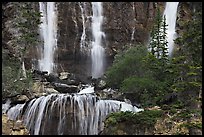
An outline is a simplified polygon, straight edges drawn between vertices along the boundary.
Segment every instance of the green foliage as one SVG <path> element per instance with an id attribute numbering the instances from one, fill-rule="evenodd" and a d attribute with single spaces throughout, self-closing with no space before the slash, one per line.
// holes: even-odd
<path id="1" fill-rule="evenodd" d="M 8 4 L 10 4 L 13 14 L 13 16 L 8 19 L 12 22 L 10 25 L 11 29 L 15 29 L 15 33 L 12 35 L 12 39 L 9 41 L 11 44 L 7 46 L 13 46 L 12 49 L 13 47 L 15 53 L 11 53 L 6 49 L 2 48 L 2 85 L 3 97 L 8 96 L 9 96 L 21 93 L 24 90 L 29 89 L 30 86 L 31 88 L 32 82 L 31 74 L 30 70 L 26 70 L 26 79 L 23 75 L 22 64 L 24 62 L 24 58 L 29 48 L 38 44 L 38 39 L 39 32 L 37 28 L 40 23 L 40 12 L 36 9 L 35 5 L 39 3 L 31 2 L 12 2 Z M 5 41 L 8 41 L 8 38 L 4 38 Z M 15 55 L 13 56 L 15 57 L 10 56 L 9 54 Z"/>
<path id="2" fill-rule="evenodd" d="M 126 122 L 130 124 L 134 124 L 140 126 L 147 126 L 145 127 L 153 126 L 158 118 L 159 118 L 163 115 L 163 111 L 161 110 L 147 110 L 143 111 L 136 113 L 128 111 L 122 112 L 111 113 L 107 118 L 105 121 L 105 125 L 108 127 L 110 127 L 116 125 L 118 123 L 122 122 Z"/>
<path id="3" fill-rule="evenodd" d="M 138 46 L 136 47 L 132 47 L 126 51 L 122 53 L 120 53 L 116 56 L 113 64 L 112 67 L 107 70 L 106 74 L 107 78 L 106 81 L 108 85 L 108 86 L 112 87 L 119 88 L 123 81 L 125 79 L 131 76 L 136 75 L 140 77 L 141 77 L 147 73 L 143 70 L 145 70 L 144 66 L 145 67 L 141 61 L 146 54 L 147 54 L 147 50 L 145 46 Z"/>
<path id="4" fill-rule="evenodd" d="M 202 123 L 200 122 L 195 123 L 191 122 L 189 123 L 184 123 L 180 125 L 180 128 L 184 127 L 189 128 L 197 128 L 202 130 Z"/>
<path id="5" fill-rule="evenodd" d="M 134 77 L 130 77 L 126 79 L 125 79 L 122 84 L 121 91 L 126 92 L 130 92 L 128 93 L 135 92 L 142 92 L 144 90 L 155 90 L 154 88 L 156 87 L 156 83 L 152 82 L 154 80 L 150 78 L 144 78 Z"/>
<path id="6" fill-rule="evenodd" d="M 132 93 L 136 93 L 139 98 L 138 102 L 142 103 L 144 105 L 150 105 L 155 104 L 156 100 L 161 96 L 169 92 L 168 86 L 172 85 L 173 81 L 171 77 L 172 73 L 171 65 L 169 65 L 169 61 L 167 53 L 166 27 L 167 25 L 165 19 L 163 20 L 159 10 L 158 9 L 157 15 L 155 19 L 155 23 L 152 30 L 151 35 L 150 49 L 150 53 L 145 46 L 139 45 L 135 47 L 131 47 L 126 51 L 118 54 L 115 59 L 111 68 L 110 67 L 106 73 L 107 77 L 107 85 L 116 88 L 120 88 L 120 92 Z"/>
<path id="7" fill-rule="evenodd" d="M 39 41 L 39 33 L 38 29 L 36 29 L 41 22 L 40 21 L 40 11 L 39 13 L 35 6 L 39 3 L 31 2 L 11 2 L 10 4 L 12 7 L 14 14 L 12 18 L 12 22 L 11 27 L 16 30 L 14 37 L 12 39 L 12 46 L 15 46 L 16 48 L 16 52 L 20 58 L 23 58 L 26 53 L 30 47 L 34 46 L 38 45 Z"/>
<path id="8" fill-rule="evenodd" d="M 179 92 L 184 95 L 185 95 L 185 100 L 183 100 L 186 105 L 186 107 L 190 107 L 189 104 L 192 104 L 197 102 L 192 100 L 195 99 L 199 97 L 200 92 L 202 92 L 202 13 L 201 11 L 197 11 L 192 15 L 192 19 L 185 22 L 184 22 L 182 27 L 185 28 L 180 36 L 175 41 L 178 45 L 179 50 L 177 51 L 176 52 L 174 57 L 172 61 L 172 63 L 174 67 L 174 75 L 178 76 L 174 78 L 174 83 L 171 87 L 171 89 L 175 92 Z"/>
<path id="9" fill-rule="evenodd" d="M 23 77 L 21 67 L 20 68 L 21 64 L 20 61 L 15 58 L 10 58 L 7 60 L 3 59 L 2 68 L 2 98 L 5 98 L 7 96 L 12 96 L 17 94 L 21 94 L 24 90 L 29 89 L 33 83 L 31 71 L 27 71 L 27 78 L 21 78 Z"/>
<path id="10" fill-rule="evenodd" d="M 165 28 L 169 25 L 166 24 L 166 19 L 165 15 L 163 20 L 161 14 L 161 13 L 159 9 L 158 7 L 157 12 L 154 22 L 155 22 L 153 26 L 152 30 L 150 34 L 151 38 L 149 46 L 150 51 L 155 57 L 159 58 L 164 61 L 168 59 L 167 56 L 168 58 L 168 54 L 167 47 L 168 47 L 167 42 L 168 44 L 166 37 L 167 39 L 167 32 L 166 34 L 167 28 Z"/>

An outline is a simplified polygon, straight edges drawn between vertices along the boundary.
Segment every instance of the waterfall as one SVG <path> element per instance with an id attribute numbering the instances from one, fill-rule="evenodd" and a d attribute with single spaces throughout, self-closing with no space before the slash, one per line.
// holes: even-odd
<path id="1" fill-rule="evenodd" d="M 134 23 L 131 36 L 131 41 L 135 40 L 134 39 L 135 29 L 136 18 L 135 13 L 135 3 L 133 1 L 133 7 L 134 19 Z"/>
<path id="2" fill-rule="evenodd" d="M 3 103 L 2 106 L 2 114 L 6 114 L 10 107 L 11 100 L 9 98 L 4 105 Z"/>
<path id="3" fill-rule="evenodd" d="M 170 56 L 173 50 L 174 42 L 175 37 L 176 39 L 176 34 L 175 30 L 176 26 L 177 10 L 179 2 L 166 2 L 166 6 L 164 12 L 164 14 L 162 14 L 166 16 L 166 22 L 168 26 L 167 27 L 167 34 L 168 48 L 168 52 Z"/>
<path id="4" fill-rule="evenodd" d="M 86 44 L 85 46 L 86 42 L 85 44 L 86 40 L 85 42 L 86 36 L 86 23 L 85 25 L 86 21 L 86 7 L 85 2 L 81 3 L 83 2 L 79 2 L 79 7 L 80 5 L 82 19 L 83 31 L 81 37 L 80 45 L 80 49 L 82 52 L 86 50 Z"/>
<path id="5" fill-rule="evenodd" d="M 41 54 L 41 58 L 39 61 L 39 69 L 43 71 L 48 71 L 48 73 L 54 72 L 53 71 L 55 66 L 54 63 L 54 52 L 56 48 L 57 44 L 57 20 L 55 3 L 53 2 L 39 2 L 40 11 L 42 14 L 40 28 L 40 35 L 44 44 L 42 48 L 41 47 L 42 52 Z"/>
<path id="6" fill-rule="evenodd" d="M 42 96 L 38 98 L 33 99 L 28 102 L 23 104 L 19 104 L 9 109 L 7 114 L 10 119 L 17 120 L 17 118 L 22 118 L 23 122 L 28 130 L 29 130 L 31 135 L 90 135 L 96 135 L 103 130 L 104 126 L 103 122 L 107 116 L 109 114 L 113 112 L 124 111 L 131 111 L 136 112 L 143 111 L 143 109 L 139 109 L 136 107 L 121 101 L 113 100 L 100 100 L 96 95 L 90 94 L 51 94 L 47 96 Z M 8 104 L 9 102 L 5 103 Z"/>
<path id="7" fill-rule="evenodd" d="M 102 46 L 102 37 L 105 37 L 105 35 L 102 31 L 101 29 L 103 21 L 102 10 L 102 3 L 100 2 L 92 2 L 92 9 L 93 13 L 92 20 L 92 33 L 93 37 L 91 53 L 92 65 L 92 76 L 93 78 L 97 78 L 103 75 L 104 69 L 104 57 L 105 51 L 103 47 Z"/>
<path id="8" fill-rule="evenodd" d="M 18 104 L 12 107 L 8 110 L 7 114 L 9 118 L 9 119 L 13 120 L 17 120 L 20 115 L 21 115 L 24 105 L 25 107 L 25 102 L 24 104 Z"/>

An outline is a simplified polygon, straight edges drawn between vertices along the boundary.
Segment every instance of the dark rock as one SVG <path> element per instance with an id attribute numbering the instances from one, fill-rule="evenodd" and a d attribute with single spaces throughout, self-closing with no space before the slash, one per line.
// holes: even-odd
<path id="1" fill-rule="evenodd" d="M 45 75 L 49 74 L 48 73 L 47 71 L 33 70 L 32 75 L 33 73 L 33 78 L 32 76 L 33 80 L 38 80 L 44 82 L 45 80 Z"/>
<path id="2" fill-rule="evenodd" d="M 61 93 L 77 93 L 79 90 L 78 86 L 73 85 L 69 85 L 60 83 L 52 83 L 52 85 L 53 85 L 55 90 L 59 91 Z"/>
<path id="3" fill-rule="evenodd" d="M 46 71 L 34 70 L 33 73 L 35 75 L 43 75 L 48 74 L 48 71 Z"/>
<path id="4" fill-rule="evenodd" d="M 160 100 L 159 99 L 156 103 L 159 105 L 163 105 L 166 104 L 167 105 L 172 103 L 176 101 L 178 97 L 178 93 L 172 92 L 174 93 L 170 93 L 166 95 Z"/>
<path id="5" fill-rule="evenodd" d="M 60 80 L 57 74 L 51 73 L 49 75 L 45 75 L 46 80 L 49 82 L 59 82 Z"/>

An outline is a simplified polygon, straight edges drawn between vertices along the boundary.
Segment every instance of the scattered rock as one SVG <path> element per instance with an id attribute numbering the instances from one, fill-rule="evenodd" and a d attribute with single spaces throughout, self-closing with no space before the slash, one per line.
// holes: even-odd
<path id="1" fill-rule="evenodd" d="M 60 75 L 59 79 L 63 80 L 67 80 L 70 74 L 71 73 L 65 72 L 61 72 Z"/>
<path id="2" fill-rule="evenodd" d="M 28 131 L 23 124 L 24 123 L 20 120 L 17 121 L 9 120 L 6 114 L 3 114 L 2 117 L 2 135 L 30 135 Z"/>

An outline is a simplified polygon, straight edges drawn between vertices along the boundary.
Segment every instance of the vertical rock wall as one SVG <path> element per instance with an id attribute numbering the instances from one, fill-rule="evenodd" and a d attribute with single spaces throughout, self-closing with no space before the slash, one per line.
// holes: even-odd
<path id="1" fill-rule="evenodd" d="M 103 2 L 103 11 L 104 21 L 102 25 L 103 32 L 105 33 L 106 37 L 103 41 L 103 47 L 105 48 L 106 56 L 106 69 L 112 62 L 113 56 L 126 45 L 130 44 L 134 45 L 139 43 L 146 44 L 149 37 L 149 31 L 151 27 L 154 17 L 156 11 L 156 7 L 159 6 L 163 9 L 165 3 L 161 2 Z M 80 6 L 80 2 L 59 2 L 58 5 L 58 17 L 59 21 L 58 24 L 58 50 L 56 54 L 56 59 L 58 62 L 58 71 L 62 71 L 64 70 L 69 71 L 83 75 L 87 76 L 91 76 L 91 62 L 90 53 L 88 52 L 84 54 L 80 53 L 80 40 L 83 30 L 82 16 Z M 86 12 L 85 22 L 86 28 L 86 42 L 88 46 L 87 46 L 90 51 L 91 39 L 92 41 L 91 25 L 92 7 L 91 2 L 85 2 L 86 8 L 85 12 Z"/>

